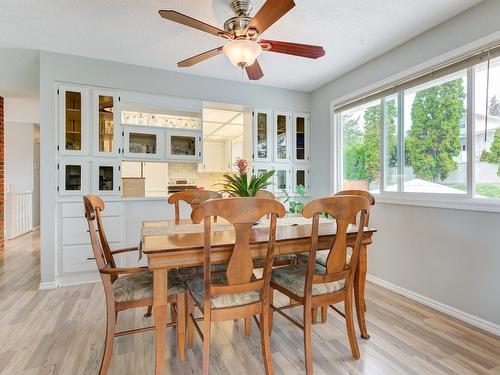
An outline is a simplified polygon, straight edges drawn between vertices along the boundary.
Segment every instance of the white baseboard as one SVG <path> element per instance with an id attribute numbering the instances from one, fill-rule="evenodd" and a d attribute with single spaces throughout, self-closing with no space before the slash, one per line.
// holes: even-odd
<path id="1" fill-rule="evenodd" d="M 57 288 L 57 283 L 55 282 L 44 282 L 39 284 L 39 290 L 46 290 L 53 289 Z"/>
<path id="2" fill-rule="evenodd" d="M 500 337 L 500 325 L 488 321 L 452 307 L 422 295 L 401 287 L 372 275 L 367 275 L 367 280 L 377 285 L 392 291 L 403 296 L 439 311 L 443 313 L 465 322 Z"/>

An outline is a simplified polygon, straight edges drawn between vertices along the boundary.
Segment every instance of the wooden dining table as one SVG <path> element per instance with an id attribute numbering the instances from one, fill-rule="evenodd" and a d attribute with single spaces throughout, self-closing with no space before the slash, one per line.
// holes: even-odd
<path id="1" fill-rule="evenodd" d="M 172 221 L 145 221 L 142 226 L 140 247 L 141 253 L 147 255 L 148 267 L 154 274 L 153 295 L 153 312 L 155 324 L 156 340 L 156 374 L 163 374 L 164 370 L 166 339 L 167 299 L 168 281 L 167 274 L 169 269 L 203 265 L 204 242 L 202 224 L 194 224 L 189 220 L 181 220 L 178 224 Z M 278 220 L 276 237 L 275 256 L 308 252 L 310 243 L 311 227 L 311 220 L 300 217 L 288 216 Z M 363 238 L 359 262 L 355 276 L 355 303 L 358 322 L 362 338 L 369 339 L 365 319 L 365 304 L 364 299 L 367 268 L 367 246 L 372 243 L 372 237 L 375 229 L 365 228 Z M 212 224 L 212 245 L 211 262 L 216 263 L 228 262 L 230 258 L 235 239 L 235 233 L 230 224 L 224 222 L 219 218 L 219 222 Z M 268 220 L 262 220 L 251 229 L 250 240 L 250 248 L 251 254 L 254 259 L 265 257 L 269 232 Z M 321 218 L 319 228 L 318 249 L 331 249 L 336 237 L 336 225 L 334 220 Z M 350 225 L 347 237 L 349 242 L 353 245 L 357 230 L 356 225 Z"/>

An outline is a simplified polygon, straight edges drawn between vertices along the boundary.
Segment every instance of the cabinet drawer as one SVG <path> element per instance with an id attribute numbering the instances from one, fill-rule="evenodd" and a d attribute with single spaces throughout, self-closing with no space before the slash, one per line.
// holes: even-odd
<path id="1" fill-rule="evenodd" d="M 80 245 L 76 246 L 69 246 L 63 247 L 63 262 L 62 260 L 63 273 L 79 272 L 92 271 L 96 271 L 97 269 L 96 261 L 95 261 L 92 249 L 90 245 Z"/>
<path id="2" fill-rule="evenodd" d="M 62 245 L 69 245 L 90 244 L 90 237 L 88 232 L 88 225 L 86 219 L 82 217 L 67 217 L 62 219 Z M 103 223 L 106 235 L 109 242 L 122 242 L 122 222 L 120 216 L 114 216 L 110 217 L 103 217 Z"/>
<path id="3" fill-rule="evenodd" d="M 83 201 L 81 202 L 62 203 L 62 215 L 64 218 L 79 217 L 84 218 L 84 210 Z M 122 203 L 118 202 L 105 202 L 105 209 L 102 213 L 102 216 L 121 216 L 122 212 Z"/>

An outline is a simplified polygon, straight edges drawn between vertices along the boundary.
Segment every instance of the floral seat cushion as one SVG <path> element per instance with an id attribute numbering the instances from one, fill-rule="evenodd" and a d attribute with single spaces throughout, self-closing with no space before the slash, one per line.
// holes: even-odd
<path id="1" fill-rule="evenodd" d="M 326 263 L 329 252 L 329 250 L 320 250 L 322 251 L 317 251 L 316 256 L 316 262 L 324 267 L 326 267 Z M 309 255 L 309 253 L 305 252 L 307 253 L 301 253 L 297 255 L 299 261 L 303 263 L 307 263 Z M 349 248 L 346 257 L 346 263 L 349 263 L 351 258 L 351 253 Z"/>
<path id="2" fill-rule="evenodd" d="M 304 297 L 305 281 L 307 268 L 307 264 L 302 263 L 300 264 L 273 269 L 271 277 L 271 282 L 280 286 L 290 291 L 300 297 Z M 335 282 L 320 284 L 313 284 L 312 289 L 312 295 L 314 296 L 336 292 L 344 288 L 344 280 L 340 280 Z M 323 274 L 326 272 L 326 268 L 316 262 L 315 267 L 315 274 Z"/>
<path id="3" fill-rule="evenodd" d="M 149 271 L 145 271 L 143 272 L 123 275 L 114 281 L 112 286 L 116 303 L 117 302 L 123 302 L 142 299 L 153 299 L 153 273 Z M 168 271 L 168 294 L 170 295 L 182 293 L 185 291 L 185 286 L 183 281 L 177 271 Z"/>
<path id="4" fill-rule="evenodd" d="M 257 302 L 260 300 L 260 293 L 257 291 L 244 292 L 244 293 L 224 295 L 212 296 L 211 302 L 212 304 L 212 308 L 219 308 L 232 307 L 244 305 Z M 199 275 L 186 280 L 186 285 L 197 304 L 203 308 L 204 300 L 204 280 L 203 275 Z M 228 285 L 227 276 L 225 272 L 220 272 L 216 273 L 212 273 L 212 285 Z M 256 276 L 252 276 L 252 281 L 256 280 Z"/>

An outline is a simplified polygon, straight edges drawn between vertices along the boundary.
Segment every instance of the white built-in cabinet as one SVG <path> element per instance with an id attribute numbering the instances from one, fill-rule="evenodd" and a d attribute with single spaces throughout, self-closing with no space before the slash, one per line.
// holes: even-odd
<path id="1" fill-rule="evenodd" d="M 308 113 L 276 111 L 261 109 L 253 109 L 253 133 L 254 137 L 253 162 L 253 172 L 257 175 L 270 170 L 275 170 L 272 180 L 272 186 L 267 188 L 277 196 L 284 196 L 285 192 L 291 195 L 295 194 L 297 185 L 303 185 L 307 195 L 310 190 L 310 122 Z"/>
<path id="2" fill-rule="evenodd" d="M 89 172 L 90 163 L 85 158 L 69 157 L 65 157 L 60 159 L 57 166 L 59 172 L 58 177 L 58 194 L 64 196 L 81 196 L 90 193 L 90 170 Z"/>
<path id="3" fill-rule="evenodd" d="M 164 159 L 165 130 L 158 128 L 152 128 L 141 126 L 127 126 L 123 128 L 123 143 L 124 147 L 123 154 L 125 159 L 155 159 L 160 160 Z"/>
<path id="4" fill-rule="evenodd" d="M 201 130 L 181 129 L 168 129 L 166 133 L 167 138 L 166 143 L 166 160 L 189 162 L 198 162 L 202 161 L 202 156 L 203 136 Z"/>
<path id="5" fill-rule="evenodd" d="M 107 195 L 119 195 L 121 190 L 121 178 L 120 174 L 121 162 L 118 160 L 114 160 L 107 158 L 102 158 L 100 159 L 95 159 L 92 163 L 92 175 L 91 179 L 92 187 L 92 193 L 100 196 Z"/>
<path id="6" fill-rule="evenodd" d="M 92 92 L 92 104 L 91 108 L 92 116 L 92 154 L 98 157 L 120 157 L 122 144 L 122 137 L 120 133 L 120 97 L 116 92 L 108 90 L 94 89 Z"/>

